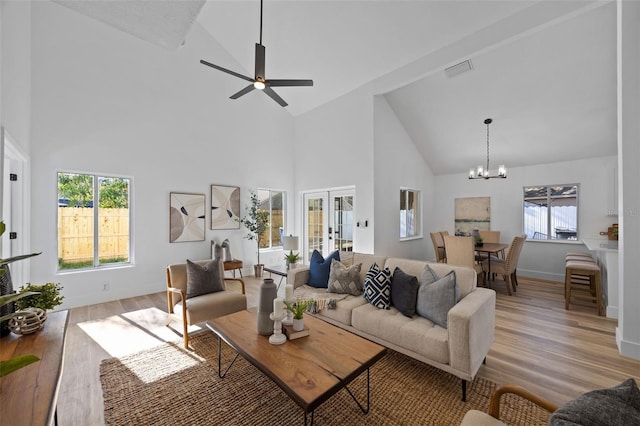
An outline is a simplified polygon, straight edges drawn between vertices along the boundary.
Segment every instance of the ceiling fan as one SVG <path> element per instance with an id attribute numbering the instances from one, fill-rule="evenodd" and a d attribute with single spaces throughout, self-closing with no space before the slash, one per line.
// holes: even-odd
<path id="1" fill-rule="evenodd" d="M 300 86 L 313 86 L 313 80 L 275 79 L 266 80 L 265 75 L 265 47 L 262 43 L 262 28 L 263 0 L 260 0 L 260 40 L 255 46 L 255 77 L 252 78 L 211 63 L 204 60 L 200 60 L 201 64 L 211 67 L 250 82 L 250 84 L 243 89 L 232 95 L 229 99 L 237 99 L 255 89 L 261 90 L 283 107 L 288 105 L 271 87 Z"/>

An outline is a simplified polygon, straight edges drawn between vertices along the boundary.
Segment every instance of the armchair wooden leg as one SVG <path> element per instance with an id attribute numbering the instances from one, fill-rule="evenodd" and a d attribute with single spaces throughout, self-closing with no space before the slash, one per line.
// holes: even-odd
<path id="1" fill-rule="evenodd" d="M 183 324 L 183 332 L 184 348 L 187 349 L 188 349 L 188 339 L 189 341 L 188 332 L 188 325 L 186 321 L 184 321 Z"/>

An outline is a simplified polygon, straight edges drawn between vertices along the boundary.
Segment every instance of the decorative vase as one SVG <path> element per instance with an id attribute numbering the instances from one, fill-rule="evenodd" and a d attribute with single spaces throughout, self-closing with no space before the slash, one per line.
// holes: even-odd
<path id="1" fill-rule="evenodd" d="M 8 264 L 0 267 L 0 295 L 5 295 L 14 294 L 14 293 L 10 271 Z M 4 316 L 15 312 L 14 302 L 13 302 L 0 306 L 0 316 Z M 8 326 L 8 320 L 4 321 L 0 324 L 0 336 L 2 337 L 9 334 L 11 331 Z"/>
<path id="2" fill-rule="evenodd" d="M 9 319 L 8 326 L 11 331 L 16 334 L 23 335 L 34 333 L 42 329 L 47 318 L 46 311 L 39 308 L 30 307 L 23 310 L 22 314 Z"/>
<path id="3" fill-rule="evenodd" d="M 294 331 L 302 331 L 304 328 L 304 318 L 296 319 L 294 317 L 293 322 L 293 327 Z"/>
<path id="4" fill-rule="evenodd" d="M 272 278 L 265 278 L 260 286 L 259 293 L 259 299 L 257 313 L 257 330 L 260 335 L 270 336 L 273 332 L 274 326 L 274 322 L 270 319 L 270 315 L 273 311 L 273 302 L 277 295 L 277 288 Z"/>
<path id="5" fill-rule="evenodd" d="M 255 265 L 254 266 L 254 276 L 257 278 L 261 278 L 263 274 L 263 269 L 264 265 L 262 264 L 257 264 Z"/>

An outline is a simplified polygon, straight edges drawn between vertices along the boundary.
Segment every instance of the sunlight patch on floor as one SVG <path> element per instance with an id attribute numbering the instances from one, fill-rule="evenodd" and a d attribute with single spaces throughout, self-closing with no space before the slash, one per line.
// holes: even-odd
<path id="1" fill-rule="evenodd" d="M 180 335 L 165 326 L 167 314 L 158 308 L 149 308 L 112 316 L 102 319 L 79 323 L 78 326 L 110 355 L 114 357 L 120 357 L 154 347 L 164 342 L 182 340 Z M 202 329 L 197 326 L 192 326 L 188 329 L 190 333 Z M 181 330 L 181 325 L 175 323 L 173 327 L 178 326 Z"/>

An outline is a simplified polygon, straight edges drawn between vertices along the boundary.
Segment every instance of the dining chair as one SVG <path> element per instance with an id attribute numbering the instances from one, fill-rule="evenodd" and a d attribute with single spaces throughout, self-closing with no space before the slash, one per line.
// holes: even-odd
<path id="1" fill-rule="evenodd" d="M 514 292 L 516 291 L 517 281 L 516 271 L 519 258 L 526 236 L 525 234 L 514 237 L 511 243 L 506 254 L 505 259 L 492 258 L 488 259 L 483 263 L 487 264 L 491 259 L 491 274 L 502 275 L 505 282 L 508 294 L 512 296 L 512 287 Z"/>
<path id="2" fill-rule="evenodd" d="M 500 243 L 500 231 L 478 230 L 479 234 L 483 241 L 487 243 Z M 475 257 L 477 262 L 481 263 L 488 259 L 488 254 L 484 253 L 477 253 Z"/>
<path id="3" fill-rule="evenodd" d="M 483 265 L 476 262 L 475 259 L 475 242 L 473 237 L 454 236 L 447 235 L 443 236 L 445 249 L 447 254 L 446 263 L 451 265 L 468 267 L 475 270 L 483 285 L 485 285 L 486 281 Z"/>
<path id="4" fill-rule="evenodd" d="M 441 232 L 431 232 L 430 234 L 434 249 L 437 263 L 446 263 L 446 257 L 444 243 L 443 236 Z"/>

